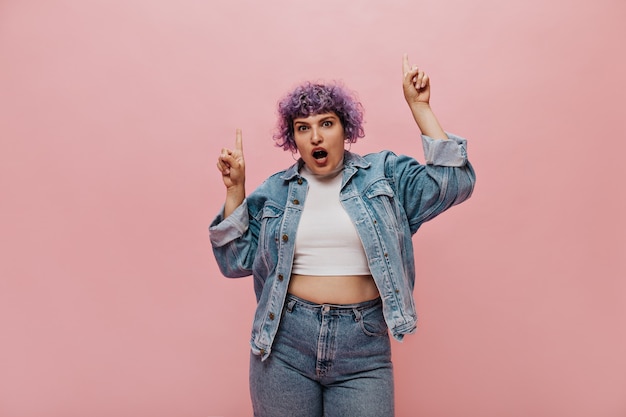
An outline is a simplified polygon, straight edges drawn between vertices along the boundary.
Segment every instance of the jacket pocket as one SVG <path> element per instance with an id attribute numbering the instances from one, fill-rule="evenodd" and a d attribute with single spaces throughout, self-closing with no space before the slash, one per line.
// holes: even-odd
<path id="1" fill-rule="evenodd" d="M 282 208 L 272 205 L 266 205 L 260 213 L 260 226 L 258 239 L 259 243 L 260 256 L 267 271 L 272 270 L 276 261 L 278 249 L 278 237 L 280 229 L 280 225 L 283 215 L 284 210 Z"/>
<path id="2" fill-rule="evenodd" d="M 401 213 L 400 208 L 396 200 L 394 191 L 387 181 L 383 180 L 380 180 L 371 185 L 364 194 L 377 221 L 382 223 L 387 229 L 398 230 L 398 219 Z"/>

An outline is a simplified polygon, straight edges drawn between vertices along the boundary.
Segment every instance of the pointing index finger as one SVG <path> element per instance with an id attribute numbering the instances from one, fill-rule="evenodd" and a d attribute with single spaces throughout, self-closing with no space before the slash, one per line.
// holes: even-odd
<path id="1" fill-rule="evenodd" d="M 406 75 L 409 71 L 410 73 L 411 69 L 408 58 L 408 54 L 404 52 L 403 57 L 403 74 Z"/>
<path id="2" fill-rule="evenodd" d="M 239 127 L 238 129 L 237 127 L 236 132 L 235 149 L 243 153 L 242 135 L 242 131 Z"/>

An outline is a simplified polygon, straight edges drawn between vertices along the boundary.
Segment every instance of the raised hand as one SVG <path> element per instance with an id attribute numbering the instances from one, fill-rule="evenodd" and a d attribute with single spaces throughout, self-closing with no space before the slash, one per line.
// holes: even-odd
<path id="1" fill-rule="evenodd" d="M 430 81 L 428 76 L 416 66 L 411 66 L 409 63 L 408 54 L 403 54 L 403 90 L 406 101 L 409 105 L 423 103 L 428 104 L 430 97 Z"/>
<path id="2" fill-rule="evenodd" d="M 245 165 L 243 153 L 242 134 L 240 129 L 236 129 L 235 148 L 233 149 L 223 148 L 217 162 L 217 169 L 221 172 L 223 181 L 227 191 L 223 214 L 225 219 L 245 200 Z"/>
<path id="3" fill-rule="evenodd" d="M 447 139 L 447 135 L 439 123 L 429 104 L 430 96 L 430 81 L 428 76 L 416 66 L 409 65 L 408 54 L 403 54 L 403 90 L 405 98 L 411 110 L 413 116 L 419 128 L 423 134 L 435 139 Z"/>
<path id="4" fill-rule="evenodd" d="M 221 172 L 224 185 L 229 189 L 236 187 L 243 187 L 245 183 L 245 165 L 243 152 L 242 135 L 241 129 L 236 129 L 235 145 L 234 149 L 223 148 L 219 157 L 218 156 L 217 169 Z"/>

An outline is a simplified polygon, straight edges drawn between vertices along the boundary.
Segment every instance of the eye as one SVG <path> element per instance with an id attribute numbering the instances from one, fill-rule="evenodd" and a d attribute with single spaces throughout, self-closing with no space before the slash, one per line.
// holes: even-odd
<path id="1" fill-rule="evenodd" d="M 298 125 L 297 127 L 297 131 L 306 131 L 308 128 L 308 126 L 304 125 Z"/>
<path id="2" fill-rule="evenodd" d="M 322 124 L 323 127 L 331 127 L 333 124 L 333 122 L 329 120 L 325 120 L 327 121 L 323 121 Z"/>

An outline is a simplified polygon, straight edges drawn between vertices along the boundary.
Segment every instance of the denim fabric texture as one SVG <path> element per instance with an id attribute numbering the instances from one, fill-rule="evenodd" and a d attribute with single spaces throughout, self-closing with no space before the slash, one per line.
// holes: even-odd
<path id="1" fill-rule="evenodd" d="M 255 417 L 344 417 L 348 416 L 371 417 L 389 417 L 394 415 L 394 398 L 390 340 L 382 311 L 381 298 L 357 304 L 335 306 L 327 304 L 315 304 L 288 294 L 271 357 L 264 361 L 252 353 L 250 359 L 250 389 Z"/>
<path id="2" fill-rule="evenodd" d="M 467 160 L 466 140 L 448 133 L 449 140 L 434 140 L 422 135 L 422 142 L 428 164 L 420 164 L 416 159 L 386 151 L 362 156 L 345 151 L 340 201 L 354 224 L 367 256 L 369 267 L 382 299 L 384 317 L 392 336 L 399 340 L 416 329 L 417 316 L 412 293 L 414 285 L 415 271 L 412 236 L 422 224 L 454 205 L 460 203 L 470 197 L 475 183 L 475 172 Z M 210 239 L 215 257 L 222 273 L 228 277 L 241 277 L 253 275 L 257 306 L 253 323 L 251 342 L 252 353 L 268 359 L 280 323 L 290 278 L 294 252 L 295 236 L 307 193 L 307 181 L 299 173 L 301 160 L 291 167 L 268 178 L 228 217 L 218 214 L 209 227 Z"/>

